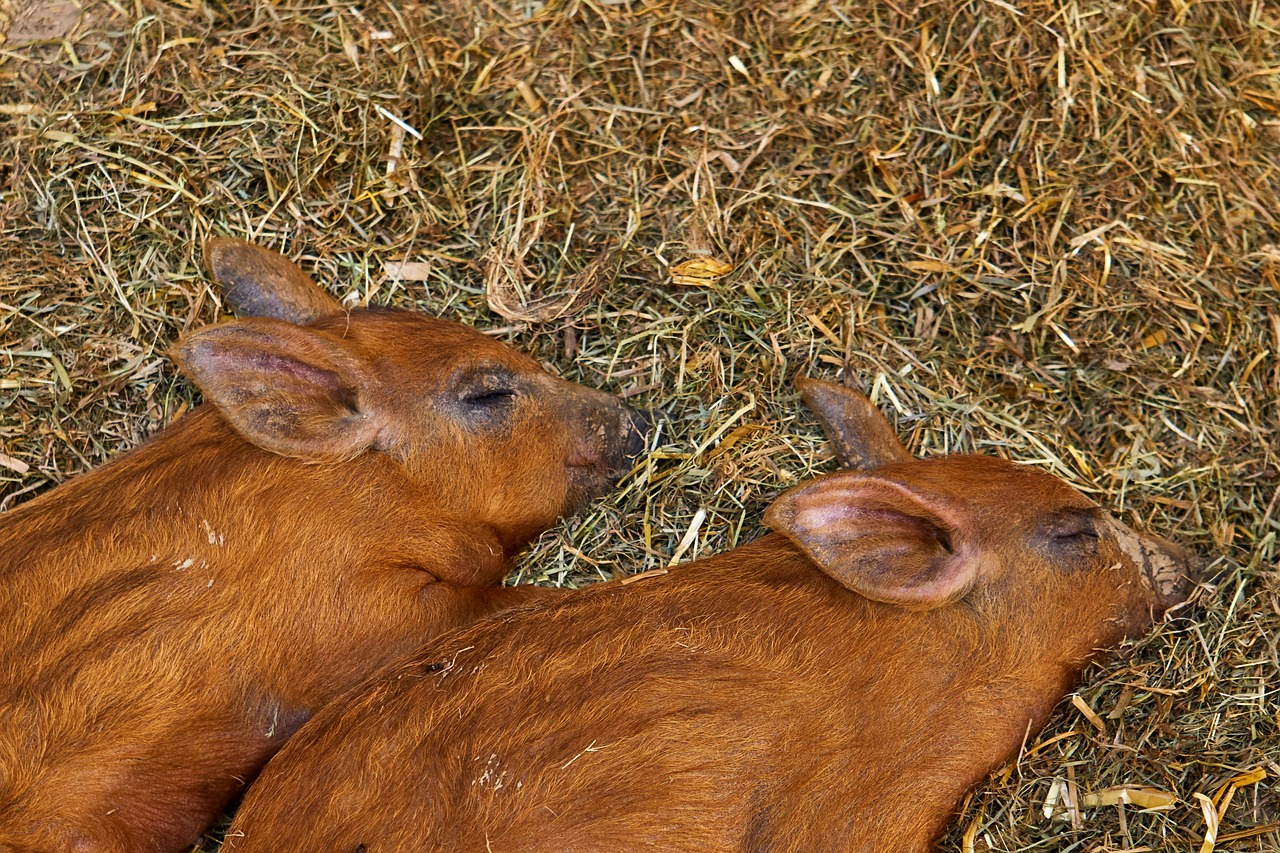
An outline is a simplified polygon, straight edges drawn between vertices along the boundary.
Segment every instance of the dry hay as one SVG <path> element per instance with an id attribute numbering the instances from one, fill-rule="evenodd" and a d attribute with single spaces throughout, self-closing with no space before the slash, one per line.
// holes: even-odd
<path id="1" fill-rule="evenodd" d="M 1093 673 L 1021 757 L 971 796 L 944 850 L 1280 850 L 1280 593 L 1276 541 L 1280 520 L 1280 294 L 1275 201 L 1280 183 L 1280 13 L 1264 0 L 1082 3 L 1056 0 L 942 0 L 918 4 L 745 0 L 394 3 L 305 0 L 85 0 L 70 32 L 0 45 L 0 478 L 6 507 L 134 445 L 193 402 L 163 354 L 180 330 L 214 319 L 219 305 L 197 263 L 198 242 L 210 233 L 248 236 L 291 252 L 347 300 L 414 305 L 485 327 L 570 376 L 668 412 L 662 446 L 623 492 L 544 537 L 520 564 L 521 579 L 567 584 L 663 566 L 755 537 L 761 510 L 780 489 L 833 464 L 790 379 L 845 370 L 878 399 L 920 453 L 980 450 L 1047 467 L 1138 524 L 1169 533 L 1216 559 L 1194 625 L 1162 628 Z"/>

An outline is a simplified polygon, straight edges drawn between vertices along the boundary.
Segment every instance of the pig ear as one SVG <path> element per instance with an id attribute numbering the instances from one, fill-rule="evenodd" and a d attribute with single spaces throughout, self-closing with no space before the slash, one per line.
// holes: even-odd
<path id="1" fill-rule="evenodd" d="M 805 403 L 816 415 L 825 433 L 835 446 L 837 454 L 842 464 L 855 470 L 868 470 L 893 462 L 907 461 L 912 458 L 885 417 L 863 394 L 842 385 L 817 379 L 801 378 L 795 381 Z"/>
<path id="2" fill-rule="evenodd" d="M 268 317 L 306 326 L 319 318 L 343 312 L 343 308 L 336 298 L 325 292 L 294 263 L 275 251 L 240 240 L 229 238 L 211 238 L 204 243 L 204 258 L 209 275 L 220 284 L 226 303 L 241 317 Z"/>
<path id="3" fill-rule="evenodd" d="M 372 383 L 364 366 L 327 334 L 276 320 L 262 318 L 228 322 L 200 329 L 181 338 L 174 353 L 184 372 L 199 386 L 207 401 L 216 406 L 238 433 L 255 445 L 281 455 L 314 461 L 337 460 L 356 455 L 374 445 L 380 428 L 380 418 L 365 409 Z"/>
<path id="4" fill-rule="evenodd" d="M 785 493 L 766 511 L 765 523 L 800 547 L 825 573 L 849 589 L 871 600 L 916 609 L 932 609 L 961 598 L 978 578 L 977 549 L 963 539 L 958 525 L 946 520 L 947 511 L 903 485 L 867 475 L 837 473 Z"/>

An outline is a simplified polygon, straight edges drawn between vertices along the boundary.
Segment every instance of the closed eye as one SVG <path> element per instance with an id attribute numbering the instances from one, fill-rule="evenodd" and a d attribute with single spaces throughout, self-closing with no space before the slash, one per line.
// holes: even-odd
<path id="1" fill-rule="evenodd" d="M 1051 515 L 1042 522 L 1042 534 L 1046 545 L 1056 554 L 1064 557 L 1083 558 L 1096 553 L 1100 539 L 1096 510 L 1088 509 L 1068 509 Z"/>
<path id="2" fill-rule="evenodd" d="M 462 401 L 475 407 L 492 407 L 508 403 L 517 395 L 513 389 L 497 388 L 473 391 L 463 396 Z"/>
<path id="3" fill-rule="evenodd" d="M 1079 543 L 1090 541 L 1096 541 L 1099 537 L 1098 531 L 1092 528 L 1087 528 L 1074 531 L 1057 533 L 1052 536 L 1053 540 L 1057 542 L 1070 543 L 1074 542 Z"/>

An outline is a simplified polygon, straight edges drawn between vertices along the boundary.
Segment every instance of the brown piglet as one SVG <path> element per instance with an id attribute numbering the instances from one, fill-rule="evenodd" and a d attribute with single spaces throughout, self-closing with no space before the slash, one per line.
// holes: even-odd
<path id="1" fill-rule="evenodd" d="M 413 850 L 572 853 L 591 851 L 848 851 L 906 853 L 929 850 L 967 789 L 1014 755 L 1102 649 L 1144 633 L 1156 618 L 1187 596 L 1191 563 L 1184 551 L 1153 537 L 1138 535 L 1058 479 L 1040 470 L 981 455 L 911 459 L 883 417 L 859 394 L 829 383 L 807 380 L 801 387 L 845 459 L 864 470 L 833 473 L 786 492 L 767 510 L 765 521 L 775 532 L 747 545 L 625 586 L 609 583 L 567 599 L 509 611 L 439 638 L 313 718 L 270 764 L 245 799 L 225 842 L 236 853 L 292 850 L 391 853 Z"/>
<path id="2" fill-rule="evenodd" d="M 642 448 L 643 418 L 612 396 L 555 378 L 522 354 L 458 323 L 391 308 L 345 310 L 284 256 L 241 241 L 220 238 L 205 245 L 209 270 L 244 317 L 191 332 L 176 345 L 176 360 L 202 391 L 207 402 L 132 451 L 0 516 L 0 852 L 15 853 L 186 850 L 300 725 L 326 702 L 437 633 L 549 591 L 499 587 L 514 553 L 563 515 L 611 488 Z"/>

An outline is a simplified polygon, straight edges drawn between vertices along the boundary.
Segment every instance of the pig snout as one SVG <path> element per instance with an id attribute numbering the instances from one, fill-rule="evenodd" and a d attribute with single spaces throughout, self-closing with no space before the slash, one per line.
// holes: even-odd
<path id="1" fill-rule="evenodd" d="M 1119 548 L 1133 563 L 1139 572 L 1142 580 L 1153 596 L 1157 613 L 1161 614 L 1186 601 L 1195 585 L 1203 568 L 1203 561 L 1187 549 L 1151 534 L 1139 534 L 1109 514 L 1105 518 Z"/>
<path id="2" fill-rule="evenodd" d="M 580 429 L 566 463 L 571 473 L 572 493 L 571 503 L 575 505 L 608 492 L 631 470 L 637 460 L 645 451 L 652 428 L 652 418 L 645 413 L 624 404 L 614 398 L 601 395 L 603 402 L 598 398 L 579 412 Z"/>
<path id="3" fill-rule="evenodd" d="M 648 436 L 652 428 L 651 418 L 643 412 L 620 403 L 615 403 L 611 406 L 594 408 L 586 413 L 584 433 L 568 462 L 571 468 L 590 469 L 615 484 L 630 470 L 636 460 L 644 453 Z"/>

